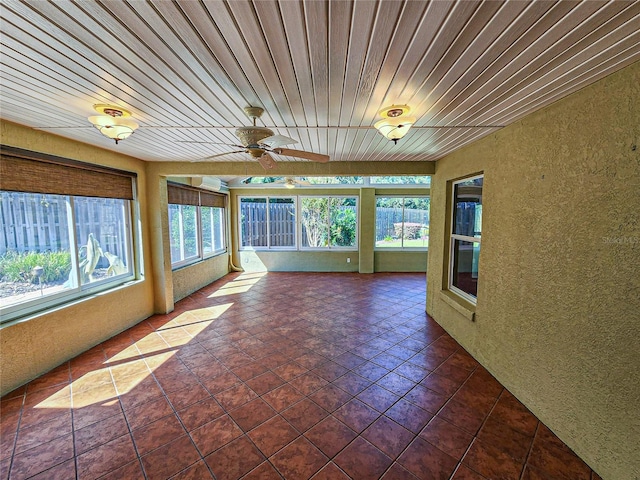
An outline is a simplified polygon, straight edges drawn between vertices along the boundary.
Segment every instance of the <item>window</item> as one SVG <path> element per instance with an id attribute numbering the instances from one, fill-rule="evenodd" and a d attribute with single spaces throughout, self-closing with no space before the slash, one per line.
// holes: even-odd
<path id="1" fill-rule="evenodd" d="M 449 288 L 475 304 L 477 294 L 478 268 L 481 240 L 483 176 L 477 176 L 453 183 L 451 242 L 450 249 L 450 265 Z"/>
<path id="2" fill-rule="evenodd" d="M 171 258 L 172 265 L 187 263 L 193 260 L 199 259 L 200 254 L 198 244 L 197 207 L 192 205 L 168 204 L 169 222 Z"/>
<path id="3" fill-rule="evenodd" d="M 431 176 L 373 176 L 369 179 L 371 185 L 410 185 L 414 186 L 418 185 L 423 186 L 427 188 L 430 187 Z"/>
<path id="4" fill-rule="evenodd" d="M 346 248 L 353 249 L 357 248 L 357 197 L 308 197 L 301 197 L 302 248 Z"/>
<path id="5" fill-rule="evenodd" d="M 253 197 L 251 198 L 240 198 L 240 220 L 241 248 L 248 249 L 252 248 L 265 249 L 290 249 L 296 247 L 296 203 L 294 197 Z"/>
<path id="6" fill-rule="evenodd" d="M 240 229 L 242 249 L 328 249 L 357 249 L 357 197 L 331 196 L 327 197 L 303 196 L 301 197 L 240 197 Z M 300 231 L 300 246 L 297 240 Z M 297 211 L 301 212 L 298 218 Z"/>
<path id="7" fill-rule="evenodd" d="M 224 207 L 224 196 L 176 184 L 168 184 L 168 208 L 171 260 L 173 268 L 178 268 L 226 251 L 224 227 L 225 222 Z"/>
<path id="8" fill-rule="evenodd" d="M 201 217 L 202 247 L 204 256 L 208 256 L 225 250 L 224 245 L 224 209 L 220 207 L 201 206 Z"/>
<path id="9" fill-rule="evenodd" d="M 385 249 L 426 249 L 428 245 L 429 225 L 429 214 L 430 202 L 428 197 L 387 197 L 377 196 L 376 201 L 376 248 Z"/>
<path id="10" fill-rule="evenodd" d="M 88 294 L 117 286 L 135 278 L 132 216 L 135 174 L 105 168 L 3 146 L 2 151 L 2 167 L 3 189 L 0 193 L 0 214 L 2 221 L 0 236 L 0 310 L 3 322 L 68 302 Z"/>

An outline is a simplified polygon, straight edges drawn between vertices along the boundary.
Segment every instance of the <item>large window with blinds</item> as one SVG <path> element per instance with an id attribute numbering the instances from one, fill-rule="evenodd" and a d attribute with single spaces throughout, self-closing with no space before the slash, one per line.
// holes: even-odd
<path id="1" fill-rule="evenodd" d="M 225 196 L 177 184 L 168 184 L 168 217 L 172 268 L 176 269 L 221 253 L 226 251 L 225 233 L 224 226 L 226 221 L 224 208 L 225 202 Z"/>
<path id="2" fill-rule="evenodd" d="M 4 322 L 70 301 L 86 295 L 117 286 L 134 279 L 136 275 L 132 226 L 133 201 L 135 197 L 135 174 L 3 146 L 1 152 L 0 218 L 2 223 L 0 234 L 0 312 Z"/>

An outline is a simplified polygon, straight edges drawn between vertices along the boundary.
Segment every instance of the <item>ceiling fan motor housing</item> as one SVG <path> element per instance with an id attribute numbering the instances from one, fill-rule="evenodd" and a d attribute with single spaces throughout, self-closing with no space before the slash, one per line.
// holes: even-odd
<path id="1" fill-rule="evenodd" d="M 274 135 L 273 131 L 267 128 L 253 126 L 251 127 L 244 127 L 238 128 L 235 132 L 236 136 L 241 140 L 241 144 L 247 148 L 248 148 L 251 155 L 257 158 L 262 154 L 264 150 L 260 148 L 260 141 L 266 138 Z"/>

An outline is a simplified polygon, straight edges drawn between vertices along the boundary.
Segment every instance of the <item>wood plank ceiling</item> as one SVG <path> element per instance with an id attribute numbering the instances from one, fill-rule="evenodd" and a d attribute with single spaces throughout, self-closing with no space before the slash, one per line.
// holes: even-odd
<path id="1" fill-rule="evenodd" d="M 339 0 L 127 1 L 30 1 L 2 0 L 1 15 L 1 118 L 151 161 L 191 161 L 236 149 L 235 127 L 251 124 L 242 109 L 249 104 L 266 108 L 258 124 L 300 141 L 294 148 L 327 154 L 339 161 L 433 161 L 524 116 L 640 59 L 640 1 L 453 1 Z M 112 103 L 131 110 L 140 127 L 133 136 L 117 145 L 92 128 L 87 120 L 98 103 Z M 380 108 L 393 104 L 408 104 L 419 121 L 396 146 L 374 130 Z M 215 157 L 212 161 L 246 161 L 245 152 Z"/>

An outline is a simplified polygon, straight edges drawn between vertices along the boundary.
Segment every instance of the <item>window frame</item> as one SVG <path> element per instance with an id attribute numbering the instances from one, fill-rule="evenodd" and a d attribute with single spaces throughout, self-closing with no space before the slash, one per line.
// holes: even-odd
<path id="1" fill-rule="evenodd" d="M 359 196 L 355 195 L 344 194 L 340 195 L 299 195 L 298 199 L 300 203 L 300 219 L 298 227 L 299 231 L 300 244 L 298 249 L 301 251 L 358 251 L 359 247 L 360 212 L 359 203 Z M 327 226 L 328 227 L 329 237 L 328 245 L 320 247 L 311 247 L 303 246 L 301 242 L 303 237 L 302 232 L 302 200 L 305 198 L 326 198 L 327 200 L 328 216 L 329 222 Z M 331 246 L 331 198 L 347 198 L 355 200 L 356 216 L 356 229 L 354 246 Z"/>
<path id="2" fill-rule="evenodd" d="M 406 201 L 407 198 L 422 198 L 429 199 L 430 204 L 431 195 L 412 195 L 386 194 L 375 194 L 375 199 L 376 203 L 375 208 L 375 214 L 374 221 L 375 219 L 374 242 L 374 251 L 381 252 L 397 252 L 401 251 L 420 252 L 427 252 L 429 247 L 428 244 L 424 247 L 404 247 L 404 237 L 401 238 L 402 247 L 381 247 L 376 245 L 375 237 L 377 237 L 377 223 L 378 207 L 377 202 L 378 198 L 402 198 L 402 220 L 403 226 L 402 231 L 404 232 Z"/>
<path id="3" fill-rule="evenodd" d="M 191 206 L 196 209 L 195 217 L 196 223 L 195 232 L 196 230 L 196 239 L 197 255 L 191 256 L 177 262 L 171 262 L 171 267 L 172 271 L 201 262 L 216 256 L 226 253 L 228 248 L 226 238 L 226 207 L 217 207 L 205 205 L 204 207 L 213 208 L 220 208 L 222 212 L 221 225 L 223 244 L 222 248 L 214 250 L 205 254 L 203 246 L 202 215 L 202 205 L 194 205 L 171 203 L 167 203 L 167 213 L 171 205 L 176 205 L 180 207 Z M 172 228 L 168 220 L 169 225 L 169 229 Z"/>
<path id="4" fill-rule="evenodd" d="M 238 225 L 238 235 L 239 239 L 238 244 L 239 251 L 295 251 L 298 249 L 299 237 L 298 225 L 299 213 L 299 207 L 296 195 L 238 195 L 238 213 L 237 217 Z M 265 199 L 266 226 L 267 228 L 266 234 L 267 246 L 254 246 L 248 245 L 246 246 L 242 244 L 243 238 L 242 224 L 243 224 L 242 215 L 242 199 Z M 294 221 L 295 225 L 294 232 L 294 242 L 292 246 L 271 246 L 271 240 L 270 199 L 289 199 L 293 200 L 294 212 Z"/>
<path id="5" fill-rule="evenodd" d="M 227 251 L 226 242 L 226 211 L 225 207 L 207 206 L 199 205 L 200 213 L 199 217 L 201 224 L 199 230 L 201 243 L 200 248 L 203 260 L 225 253 Z M 212 248 L 212 252 L 204 252 L 204 245 L 202 214 L 202 208 L 220 209 L 221 213 L 220 228 L 220 236 L 222 240 L 222 248 Z M 212 220 L 212 229 L 214 228 L 213 218 Z M 212 232 L 212 237 L 215 238 Z"/>
<path id="6" fill-rule="evenodd" d="M 238 247 L 239 251 L 358 251 L 359 247 L 360 212 L 359 203 L 359 196 L 351 194 L 344 194 L 340 195 L 238 195 L 237 200 L 238 210 L 237 221 L 239 236 Z M 329 238 L 329 242 L 327 246 L 315 247 L 302 246 L 303 231 L 302 214 L 302 202 L 304 198 L 315 198 L 328 199 L 327 208 L 330 208 L 331 199 L 336 198 L 347 198 L 355 200 L 356 216 L 356 223 L 355 242 L 353 246 L 332 246 Z M 287 199 L 293 199 L 295 208 L 295 241 L 293 246 L 270 246 L 271 236 L 270 231 L 269 200 L 274 198 Z M 242 220 L 241 216 L 242 208 L 242 200 L 247 198 L 252 199 L 265 199 L 267 214 L 267 246 L 244 246 L 242 243 Z M 328 223 L 326 228 L 330 229 L 332 223 Z M 330 210 L 327 217 L 330 219 Z"/>
<path id="7" fill-rule="evenodd" d="M 450 198 L 451 204 L 449 236 L 448 281 L 448 290 L 461 297 L 475 306 L 477 303 L 477 297 L 453 285 L 456 252 L 455 245 L 456 240 L 479 244 L 479 249 L 481 249 L 481 230 L 479 236 L 472 236 L 457 234 L 454 233 L 456 218 L 456 185 L 467 182 L 479 179 L 483 179 L 483 189 L 484 187 L 484 173 L 475 174 L 475 175 L 456 180 L 451 182 L 451 196 Z"/>
<path id="8" fill-rule="evenodd" d="M 179 226 L 181 242 L 181 250 L 184 250 L 184 223 L 182 214 L 184 207 L 195 207 L 195 218 L 196 246 L 197 254 L 185 258 L 176 262 L 171 261 L 171 266 L 172 270 L 178 269 L 187 265 L 199 262 L 203 259 L 202 252 L 202 243 L 201 234 L 200 206 L 181 204 L 168 204 L 168 211 L 171 206 L 175 206 L 179 207 L 179 220 L 180 226 Z M 169 230 L 171 230 L 171 219 L 169 216 Z M 171 246 L 171 232 L 169 232 L 170 244 Z"/>
<path id="9" fill-rule="evenodd" d="M 71 257 L 71 269 L 74 273 L 72 286 L 62 291 L 42 297 L 35 298 L 24 302 L 0 307 L 1 316 L 0 325 L 4 325 L 21 318 L 39 313 L 52 308 L 62 307 L 91 295 L 119 287 L 138 278 L 142 275 L 136 253 L 137 247 L 134 217 L 135 209 L 135 185 L 133 188 L 134 200 L 120 199 L 124 202 L 124 221 L 126 236 L 127 273 L 116 275 L 85 284 L 82 284 L 80 277 L 80 247 L 78 243 L 77 220 L 75 205 L 75 199 L 83 196 L 52 194 L 66 198 L 66 208 L 69 247 L 69 253 Z M 30 194 L 34 192 L 13 192 Z"/>

